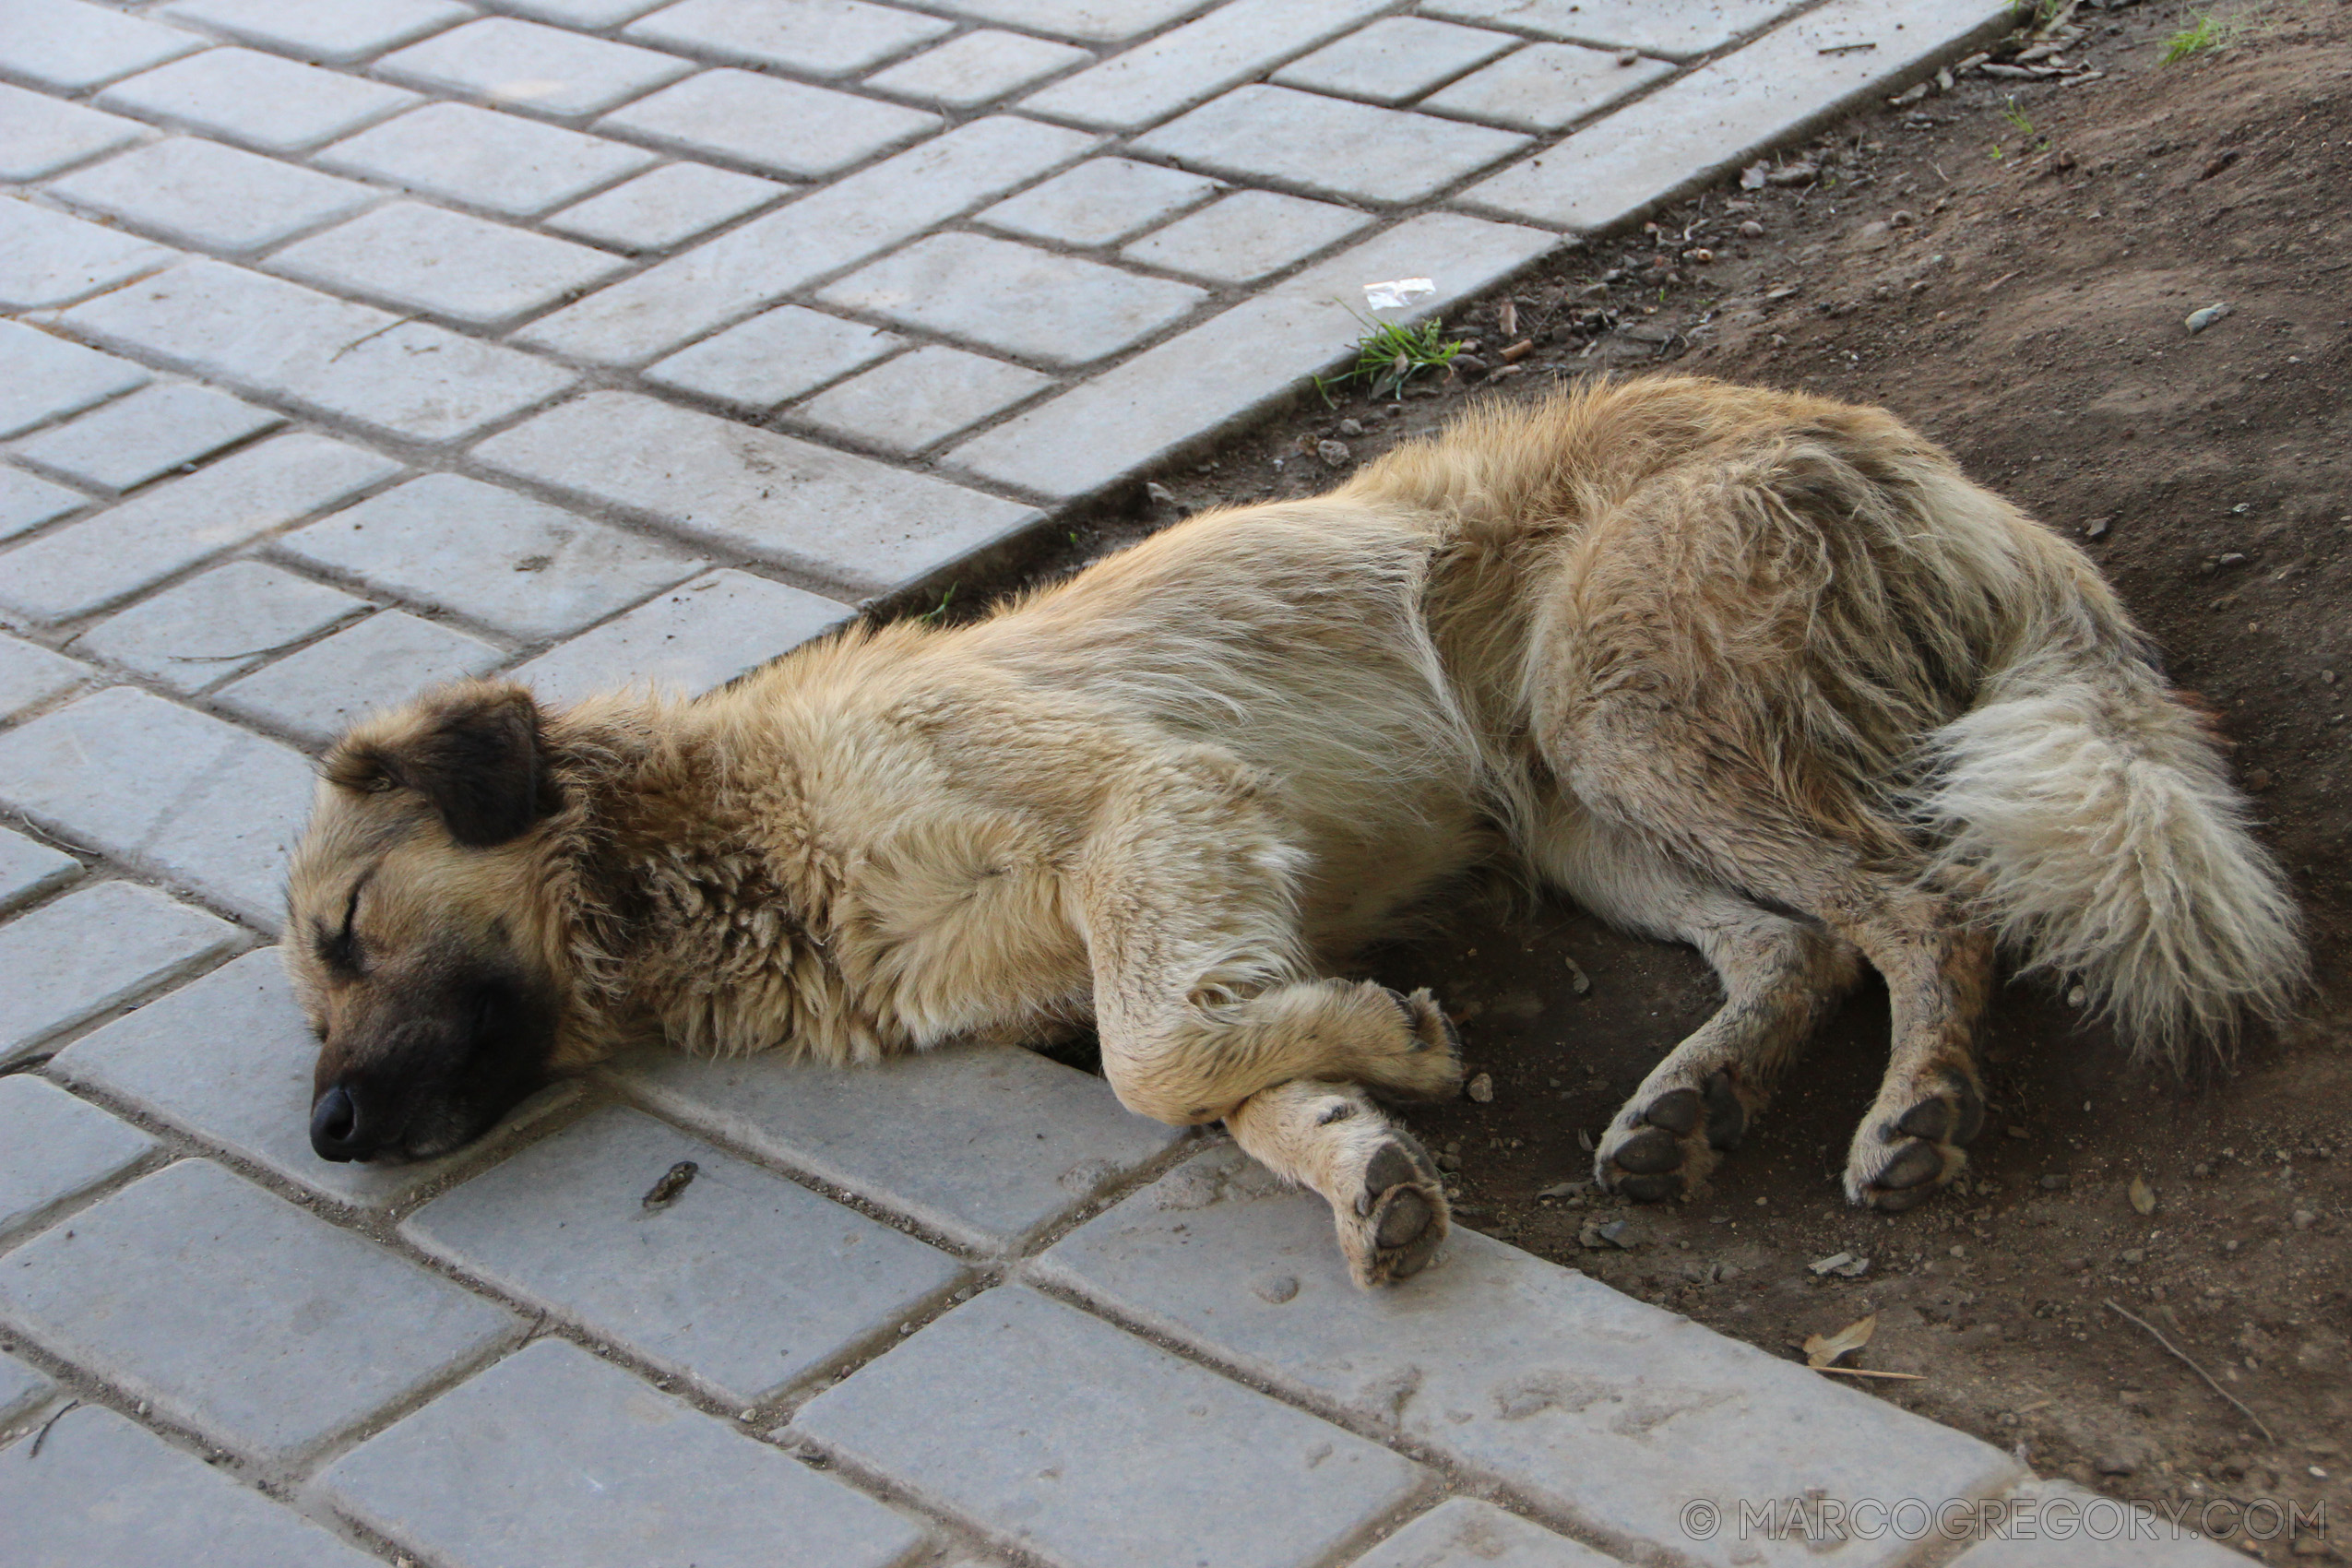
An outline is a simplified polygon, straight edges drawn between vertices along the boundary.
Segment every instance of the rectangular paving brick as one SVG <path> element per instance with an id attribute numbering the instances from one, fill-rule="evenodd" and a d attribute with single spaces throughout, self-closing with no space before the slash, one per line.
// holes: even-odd
<path id="1" fill-rule="evenodd" d="M 12 1422 L 47 1399 L 53 1391 L 53 1386 L 46 1377 L 15 1357 L 0 1352 L 0 1423 Z M 11 1442 L 21 1434 L 18 1429 L 0 1430 L 0 1443 Z M 71 1568 L 77 1568 L 81 1560 L 77 1559 Z M 60 1563 L 57 1568 L 69 1568 L 69 1564 Z"/>
<path id="2" fill-rule="evenodd" d="M 649 96 L 598 122 L 599 130 L 631 135 L 667 148 L 737 160 L 768 172 L 802 177 L 825 176 L 935 131 L 942 123 L 929 113 L 739 69 L 709 70 Z"/>
<path id="3" fill-rule="evenodd" d="M 1291 55 L 1302 53 L 1384 8 L 1379 0 L 1232 0 L 1196 19 L 1047 88 L 1022 101 L 1024 110 L 1097 127 L 1134 130 L 1148 126 L 1260 74 Z"/>
<path id="4" fill-rule="evenodd" d="M 435 473 L 412 481 L 288 535 L 276 547 L 289 556 L 535 641 L 577 630 L 705 569 L 707 564 L 669 544 L 646 539 L 513 493 L 457 476 Z"/>
<path id="5" fill-rule="evenodd" d="M 1656 0 L 1426 0 L 1421 8 L 1429 14 L 1470 22 L 1491 22 L 1520 31 L 1610 48 L 1633 48 L 1682 59 L 1704 53 L 1767 24 L 1800 6 L 1802 0 L 1681 0 L 1668 4 Z"/>
<path id="6" fill-rule="evenodd" d="M 1054 385 L 1053 377 L 1028 368 L 944 347 L 930 346 L 901 356 L 826 391 L 792 410 L 796 419 L 885 451 L 909 453 L 927 448 Z"/>
<path id="7" fill-rule="evenodd" d="M 580 116 L 599 113 L 693 72 L 694 64 L 672 55 L 507 18 L 493 18 L 471 22 L 382 58 L 375 66 L 385 76 L 442 93 L 471 97 L 494 105 L 507 105 L 557 116 Z"/>
<path id="8" fill-rule="evenodd" d="M 290 734 L 303 744 L 321 751 L 366 714 L 402 703 L 432 686 L 487 673 L 508 660 L 508 651 L 477 637 L 397 610 L 385 610 L 223 686 L 214 699 L 232 712 Z"/>
<path id="9" fill-rule="evenodd" d="M 146 384 L 151 377 L 145 369 L 15 321 L 0 321 L 0 438 L 15 435 L 50 420 L 58 419 Z"/>
<path id="10" fill-rule="evenodd" d="M 1986 1513 L 1990 1522 L 1984 1538 L 1953 1561 L 1952 1568 L 2243 1568 L 2250 1556 L 2193 1533 L 2202 1515 L 2215 1521 L 2263 1518 L 2259 1508 L 2241 1514 L 2228 1504 L 2206 1514 L 2192 1504 L 2179 1525 L 2132 1501 L 2095 1493 L 2062 1479 L 2026 1481 Z"/>
<path id="11" fill-rule="evenodd" d="M 1355 1568 L 1615 1568 L 1615 1560 L 1485 1502 L 1457 1496 L 1418 1518 L 1356 1562 Z"/>
<path id="12" fill-rule="evenodd" d="M 1629 1552 L 1671 1553 L 1710 1562 L 1810 1562 L 1803 1541 L 1748 1542 L 1732 1531 L 1698 1542 L 1681 1526 L 1686 1505 L 1705 1498 L 1730 1516 L 1739 1499 L 1931 1497 L 1966 1499 L 1990 1493 L 2017 1477 L 2017 1466 L 1997 1450 L 1515 1249 L 1458 1228 L 1433 1267 L 1396 1289 L 1367 1292 L 1349 1281 L 1321 1199 L 1291 1191 L 1229 1146 L 1210 1150 L 1063 1239 L 1036 1264 L 1039 1277 L 1059 1283 L 1298 1396 L 1386 1428 L 1508 1483 L 1587 1534 Z M 1847 1542 L 1841 1562 L 1905 1562 L 1914 1544 L 1889 1535 Z M 1475 1354 L 1465 1354 L 1465 1324 L 1476 1324 Z"/>
<path id="13" fill-rule="evenodd" d="M 417 1244 L 737 1407 L 757 1403 L 801 1381 L 855 1346 L 890 1336 L 900 1322 L 953 1286 L 965 1270 L 945 1253 L 630 1109 L 612 1107 L 588 1116 L 427 1204 L 401 1227 Z M 640 1200 L 681 1160 L 697 1167 L 690 1184 L 653 1210 Z"/>
<path id="14" fill-rule="evenodd" d="M 259 249 L 346 216 L 380 198 L 381 193 L 353 183 L 195 137 L 172 136 L 68 175 L 49 187 L 52 195 L 189 246 L 232 255 Z"/>
<path id="15" fill-rule="evenodd" d="M 1071 1568 L 1301 1568 L 1328 1561 L 1342 1541 L 1413 1492 L 1424 1475 L 1412 1462 L 1025 1288 L 1008 1287 L 982 1293 L 802 1408 L 791 1428 L 969 1519 L 1002 1543 Z"/>
<path id="16" fill-rule="evenodd" d="M 256 561 L 232 561 L 135 604 L 80 634 L 71 646 L 77 651 L 139 672 L 179 692 L 191 693 L 220 683 L 259 664 L 263 659 L 373 609 L 362 600 Z"/>
<path id="17" fill-rule="evenodd" d="M 766 1056 L 719 1063 L 660 1051 L 645 1052 L 613 1073 L 623 1088 L 662 1113 L 827 1182 L 862 1194 L 968 1247 L 1004 1251 L 1092 1195 L 1108 1182 L 1154 1158 L 1183 1134 L 1123 1111 L 1101 1080 L 1016 1048 L 974 1048 L 933 1051 L 847 1070 Z"/>
<path id="18" fill-rule="evenodd" d="M 175 1568 L 377 1568 L 377 1560 L 353 1549 L 319 1526 L 101 1406 L 81 1406 L 52 1426 L 36 1459 L 26 1442 L 0 1454 L 0 1515 L 10 1520 L 9 1558 L 12 1568 L 129 1568 L 169 1563 Z"/>
<path id="19" fill-rule="evenodd" d="M 451 0 L 175 0 L 162 9 L 165 15 L 207 25 L 232 36 L 270 46 L 315 63 L 347 65 L 361 61 L 473 16 L 472 10 Z"/>
<path id="20" fill-rule="evenodd" d="M 77 306 L 65 319 L 89 336 L 144 350 L 197 373 L 296 401 L 388 434 L 427 443 L 456 439 L 552 397 L 576 380 L 574 374 L 542 360 L 214 261 L 200 259 Z"/>
<path id="21" fill-rule="evenodd" d="M 9 1134 L 0 1144 L 0 1237 L 38 1223 L 51 1210 L 123 1171 L 159 1146 L 150 1135 L 29 1073 L 0 1077 L 0 1123 Z"/>
<path id="22" fill-rule="evenodd" d="M 1529 145 L 1518 134 L 1277 87 L 1243 86 L 1141 138 L 1135 146 L 1182 164 L 1386 206 L 1417 202 Z"/>
<path id="23" fill-rule="evenodd" d="M 1673 67 L 1662 61 L 1567 43 L 1536 43 L 1445 87 L 1424 101 L 1423 107 L 1533 131 L 1556 131 L 1666 76 Z"/>
<path id="24" fill-rule="evenodd" d="M 764 412 L 904 347 L 904 339 L 880 328 L 787 304 L 728 328 L 654 363 L 644 373 L 647 381 Z"/>
<path id="25" fill-rule="evenodd" d="M 306 1134 L 313 1102 L 313 1066 L 318 1049 L 294 999 L 280 951 L 273 946 L 245 954 L 77 1039 L 52 1061 L 47 1070 L 74 1086 L 93 1087 L 322 1196 L 357 1207 L 379 1210 L 401 1206 L 469 1159 L 489 1153 L 577 1101 L 577 1086 L 565 1082 L 537 1092 L 507 1115 L 487 1143 L 464 1153 L 400 1165 L 325 1161 L 313 1151 Z"/>
<path id="26" fill-rule="evenodd" d="M 283 154 L 303 152 L 417 102 L 415 95 L 395 88 L 243 48 L 224 46 L 173 62 L 113 85 L 98 97 L 101 106 L 204 131 L 263 151 Z"/>
<path id="27" fill-rule="evenodd" d="M 26 310 L 61 306 L 169 264 L 179 253 L 14 197 L 0 198 L 0 308 Z"/>
<path id="28" fill-rule="evenodd" d="M 609 140 L 469 104 L 434 102 L 327 148 L 315 157 L 320 163 L 514 218 L 529 218 L 581 197 L 655 162 L 655 155 Z"/>
<path id="29" fill-rule="evenodd" d="M 779 66 L 801 75 L 833 77 L 859 72 L 948 32 L 953 24 L 897 7 L 852 0 L 679 0 L 624 29 L 624 37 L 718 59 L 756 66 Z"/>
<path id="30" fill-rule="evenodd" d="M 1338 301 L 1360 301 L 1365 281 L 1430 274 L 1433 256 L 1438 293 L 1420 303 L 1416 315 L 1448 308 L 1538 258 L 1558 242 L 1551 233 L 1443 213 L 1418 216 L 991 430 L 948 453 L 947 462 L 1018 489 L 1068 498 L 1094 492 L 1263 408 L 1295 388 L 1309 375 L 1351 358 L 1361 326 Z"/>
<path id="31" fill-rule="evenodd" d="M 208 41 L 200 36 L 77 0 L 0 0 L 0 70 L 57 90 L 77 93 L 205 47 Z"/>
<path id="32" fill-rule="evenodd" d="M 993 228 L 1035 238 L 1089 247 L 1113 244 L 1203 201 L 1220 188 L 1214 180 L 1126 159 L 1106 158 L 1088 160 L 982 212 L 979 220 Z"/>
<path id="33" fill-rule="evenodd" d="M 0 1314 L 42 1345 L 152 1403 L 160 1412 L 251 1458 L 283 1463 L 484 1355 L 521 1325 L 505 1310 L 203 1160 L 189 1159 L 142 1179 L 76 1217 L 72 1240 L 53 1229 L 0 1258 Z"/>
<path id="34" fill-rule="evenodd" d="M 2012 15 L 2003 0 L 1833 0 L 1472 188 L 1459 199 L 1481 208 L 1563 227 L 1597 230 L 1625 220 L 1717 177 L 1771 145 L 1788 140 L 1852 103 L 1873 96 L 1925 62 L 1959 50 Z"/>
<path id="35" fill-rule="evenodd" d="M 398 200 L 275 253 L 267 266 L 336 292 L 364 296 L 402 310 L 422 312 L 477 327 L 498 328 L 608 279 L 626 265 L 608 253 L 433 206 Z"/>
<path id="36" fill-rule="evenodd" d="M 563 1564 L 564 1568 L 644 1568 L 652 1562 L 700 1568 L 894 1568 L 925 1544 L 921 1531 L 895 1513 L 716 1420 L 666 1396 L 582 1349 L 552 1337 L 537 1341 L 369 1440 L 328 1467 L 314 1489 L 385 1535 L 449 1568 L 505 1568 L 517 1563 Z"/>
<path id="37" fill-rule="evenodd" d="M 647 517 L 683 534 L 813 574 L 866 593 L 884 593 L 938 573 L 1016 533 L 1037 517 L 1033 509 L 867 459 L 628 394 L 599 391 L 556 409 L 481 444 L 473 456 L 488 466 Z"/>
<path id="38" fill-rule="evenodd" d="M 130 687 L 114 687 L 86 696 L 0 735 L 0 798 L 70 841 L 86 843 L 132 866 L 192 887 L 267 931 L 282 919 L 283 868 L 304 819 L 313 777 L 303 758 L 273 742 Z"/>
<path id="39" fill-rule="evenodd" d="M 545 221 L 549 228 L 632 252 L 660 252 L 782 197 L 791 186 L 700 163 L 683 162 L 666 165 L 553 215 Z"/>
<path id="40" fill-rule="evenodd" d="M 53 530 L 10 553 L 7 572 L 0 575 L 0 600 L 39 620 L 59 620 L 89 613 L 211 556 L 341 500 L 399 471 L 398 465 L 372 452 L 307 433 L 292 433 L 247 447 L 190 475 L 172 480 L 94 517 Z"/>
<path id="41" fill-rule="evenodd" d="M 833 304 L 1055 364 L 1076 366 L 1114 354 L 1184 316 L 1209 297 L 1202 290 L 989 236 L 958 232 L 930 236 L 825 289 L 818 298 Z"/>
<path id="42" fill-rule="evenodd" d="M 1273 192 L 1241 190 L 1131 244 L 1121 254 L 1128 260 L 1226 284 L 1253 282 L 1328 247 L 1372 223 L 1372 218 L 1361 211 Z"/>
<path id="43" fill-rule="evenodd" d="M 67 1028 L 71 1028 L 172 977 L 202 965 L 236 946 L 242 939 L 233 926 L 147 887 L 125 882 L 103 882 L 49 902 L 0 926 L 0 1061 L 10 1060 Z M 0 790 L 7 790 L 15 770 L 0 761 Z"/>
<path id="44" fill-rule="evenodd" d="M 13 468 L 0 467 L 0 540 L 5 540 L 30 531 L 90 503 L 89 495 L 38 478 Z M 5 393 L 10 383 L 0 379 L 0 406 L 5 406 Z M 0 363 L 5 363 L 6 349 L 0 346 Z M 0 327 L 15 327 L 14 323 L 0 323 Z"/>
<path id="45" fill-rule="evenodd" d="M 82 868 L 73 857 L 11 829 L 0 828 L 0 911 L 9 910 L 75 878 Z"/>
<path id="46" fill-rule="evenodd" d="M 1099 138 L 1009 116 L 992 116 L 959 127 L 788 205 L 533 324 L 520 334 L 522 340 L 607 364 L 638 363 L 917 234 L 1081 155 Z"/>
<path id="47" fill-rule="evenodd" d="M 989 103 L 1092 57 L 1084 50 L 1017 33 L 984 29 L 967 33 L 868 77 L 866 87 L 925 102 L 968 110 Z"/>
<path id="48" fill-rule="evenodd" d="M 617 27 L 657 7 L 665 0 L 507 0 L 506 8 L 519 15 L 585 30 L 596 30 Z"/>
<path id="49" fill-rule="evenodd" d="M 39 705 L 49 702 L 89 680 L 95 672 L 86 665 L 32 643 L 0 633 L 0 719 L 12 719 Z"/>
<path id="50" fill-rule="evenodd" d="M 959 14 L 1087 42 L 1111 42 L 1142 35 L 1200 8 L 1200 0 L 954 0 L 940 7 Z"/>
<path id="51" fill-rule="evenodd" d="M 139 139 L 145 129 L 136 123 L 9 85 L 0 83 L 0 180 L 27 181 L 46 176 Z"/>
<path id="52" fill-rule="evenodd" d="M 1437 84 L 1462 74 L 1513 48 L 1520 42 L 1515 35 L 1402 16 L 1376 21 L 1284 67 L 1271 79 L 1279 84 L 1396 106 L 1416 98 Z"/>
<path id="53" fill-rule="evenodd" d="M 20 457 L 89 484 L 114 491 L 130 490 L 173 469 L 195 464 L 230 445 L 284 422 L 282 416 L 195 385 L 174 383 L 147 387 L 63 427 L 24 441 L 16 449 Z"/>
<path id="54" fill-rule="evenodd" d="M 553 648 L 511 672 L 547 699 L 565 702 L 620 686 L 641 683 L 666 691 L 699 695 L 855 617 L 849 606 L 738 571 L 723 570 L 685 584 Z"/>

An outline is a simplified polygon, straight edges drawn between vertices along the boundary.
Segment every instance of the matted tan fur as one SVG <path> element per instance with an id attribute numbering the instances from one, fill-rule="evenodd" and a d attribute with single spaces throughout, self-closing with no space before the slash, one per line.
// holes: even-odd
<path id="1" fill-rule="evenodd" d="M 1689 1191 L 1764 1108 L 1776 1075 L 1866 961 L 1885 976 L 1894 1005 L 1892 1062 L 1847 1162 L 1855 1202 L 1906 1208 L 1959 1171 L 1984 1104 L 1969 1048 L 1999 942 L 2073 976 L 2136 1039 L 2170 1056 L 2285 1006 L 2302 972 L 2297 914 L 2198 716 L 2172 695 L 2109 589 L 2080 552 L 1963 476 L 1946 454 L 1883 411 L 1691 378 L 1603 384 L 1530 407 L 1473 410 L 1437 440 L 1402 447 L 1324 497 L 1205 514 L 972 624 L 860 626 L 693 701 L 624 691 L 551 711 L 511 684 L 454 686 L 357 728 L 335 748 L 291 874 L 289 960 L 323 1041 L 313 1141 L 331 1158 L 435 1151 L 477 1134 L 544 1073 L 574 1071 L 640 1039 L 711 1055 L 784 1050 L 846 1065 L 962 1039 L 1031 1043 L 1092 1021 L 1111 1087 L 1129 1108 L 1173 1123 L 1224 1121 L 1253 1157 L 1326 1197 L 1358 1279 L 1375 1284 L 1425 1265 L 1448 1223 L 1436 1170 L 1375 1101 L 1452 1096 L 1461 1067 L 1439 1006 L 1339 976 L 1348 956 L 1446 881 L 1482 864 L 1516 868 L 1634 930 L 1697 944 L 1720 971 L 1727 1001 L 1628 1100 L 1597 1156 L 1602 1182 L 1644 1200 Z"/>

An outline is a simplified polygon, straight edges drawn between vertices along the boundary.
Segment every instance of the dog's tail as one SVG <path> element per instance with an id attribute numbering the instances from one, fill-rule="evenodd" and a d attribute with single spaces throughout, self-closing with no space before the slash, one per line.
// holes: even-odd
<path id="1" fill-rule="evenodd" d="M 1936 879 L 1967 897 L 2031 969 L 2074 977 L 2138 1052 L 2185 1069 L 2193 1045 L 2202 1040 L 2226 1063 L 2245 1016 L 2282 1017 L 2306 977 L 2299 914 L 2279 867 L 2248 830 L 2249 804 L 2235 788 L 2206 717 L 2169 686 L 2111 595 L 2085 562 L 2043 586 L 2065 585 L 2022 618 L 2032 624 L 1982 684 L 1973 708 L 1930 735 L 1916 807 L 1936 844 Z"/>

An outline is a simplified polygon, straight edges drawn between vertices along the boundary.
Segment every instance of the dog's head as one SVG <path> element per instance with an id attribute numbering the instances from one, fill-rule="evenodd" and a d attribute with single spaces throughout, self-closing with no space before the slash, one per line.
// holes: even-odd
<path id="1" fill-rule="evenodd" d="M 481 1134 L 549 1075 L 569 987 L 557 952 L 546 885 L 545 825 L 562 803 L 549 771 L 541 715 L 529 692 L 512 683 L 470 683 L 444 689 L 355 728 L 331 750 L 290 876 L 285 952 L 300 1001 L 320 1042 L 310 1135 L 315 1152 L 331 1160 L 421 1158 L 457 1148 Z"/>

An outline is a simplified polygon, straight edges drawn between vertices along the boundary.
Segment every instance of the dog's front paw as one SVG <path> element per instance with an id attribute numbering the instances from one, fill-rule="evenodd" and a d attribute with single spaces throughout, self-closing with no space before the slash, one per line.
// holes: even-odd
<path id="1" fill-rule="evenodd" d="M 1371 1064 L 1364 1079 L 1389 1099 L 1433 1102 L 1452 1100 L 1459 1095 L 1464 1077 L 1460 1039 L 1451 1021 L 1426 987 L 1407 994 L 1384 987 L 1372 988 L 1393 1006 L 1404 1026 L 1403 1037 Z"/>
<path id="2" fill-rule="evenodd" d="M 1728 1072 L 1717 1070 L 1700 1087 L 1684 1086 L 1657 1091 L 1646 1085 L 1621 1110 L 1596 1154 L 1596 1177 L 1602 1188 L 1639 1202 L 1657 1202 L 1695 1191 L 1712 1170 L 1719 1151 L 1735 1146 L 1744 1133 L 1752 1113 Z"/>
<path id="3" fill-rule="evenodd" d="M 1391 1284 L 1418 1273 L 1427 1266 L 1450 1230 L 1450 1216 L 1440 1174 L 1425 1150 L 1409 1134 L 1392 1130 L 1372 1148 L 1360 1171 L 1352 1199 L 1334 1206 L 1338 1241 L 1358 1285 L 1370 1289 Z"/>
<path id="4" fill-rule="evenodd" d="M 1912 1208 L 1955 1178 L 1966 1166 L 1965 1147 L 1982 1128 L 1985 1104 L 1982 1093 L 1969 1071 L 1947 1068 L 1897 1095 L 1882 1090 L 1882 1106 L 1892 1100 L 1897 1108 L 1890 1112 L 1876 1110 L 1859 1128 L 1850 1147 L 1844 1181 L 1847 1197 L 1855 1204 L 1892 1214 Z"/>

